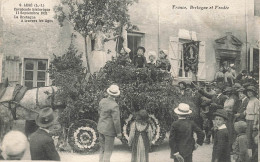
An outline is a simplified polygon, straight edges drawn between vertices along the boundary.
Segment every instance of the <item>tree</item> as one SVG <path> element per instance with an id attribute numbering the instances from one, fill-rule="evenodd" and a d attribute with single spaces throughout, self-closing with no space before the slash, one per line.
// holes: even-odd
<path id="1" fill-rule="evenodd" d="M 78 0 L 61 0 L 61 4 L 53 8 L 56 14 L 55 17 L 59 22 L 62 27 L 64 21 L 68 21 L 74 28 L 74 30 L 81 34 L 84 39 L 85 47 L 85 51 L 87 63 L 87 70 L 89 71 L 90 68 L 87 49 L 87 38 L 90 33 L 95 31 L 96 23 L 97 21 L 102 20 L 104 23 L 104 32 L 115 32 L 115 22 L 120 22 L 121 27 L 122 26 L 126 25 L 130 28 L 132 26 L 130 22 L 130 17 L 128 14 L 128 6 L 132 5 L 136 1 L 134 0 Z"/>

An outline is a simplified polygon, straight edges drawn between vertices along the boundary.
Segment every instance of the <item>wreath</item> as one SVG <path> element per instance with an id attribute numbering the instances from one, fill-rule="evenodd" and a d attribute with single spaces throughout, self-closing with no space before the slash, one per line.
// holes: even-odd
<path id="1" fill-rule="evenodd" d="M 153 115 L 149 115 L 150 119 L 150 125 L 152 129 L 152 135 L 153 133 L 152 140 L 152 144 L 154 145 L 158 145 L 162 143 L 166 135 L 166 131 L 162 128 L 157 118 Z M 122 143 L 127 144 L 129 139 L 130 129 L 131 125 L 134 121 L 135 119 L 131 113 L 128 118 L 125 120 L 125 124 L 124 124 L 122 132 L 123 136 Z"/>
<path id="2" fill-rule="evenodd" d="M 75 152 L 79 152 L 83 153 L 84 152 L 89 153 L 94 152 L 99 149 L 98 140 L 97 125 L 94 121 L 88 120 L 80 120 L 75 123 L 72 124 L 69 129 L 69 143 Z"/>

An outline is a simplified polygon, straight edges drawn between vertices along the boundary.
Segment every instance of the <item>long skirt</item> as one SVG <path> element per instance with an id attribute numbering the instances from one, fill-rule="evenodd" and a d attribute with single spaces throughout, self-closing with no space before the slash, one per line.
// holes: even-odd
<path id="1" fill-rule="evenodd" d="M 92 51 L 90 55 L 90 63 L 89 61 L 90 65 L 90 71 L 93 75 L 94 72 L 98 72 L 102 66 L 103 68 L 104 66 L 105 65 L 107 60 L 105 51 Z"/>

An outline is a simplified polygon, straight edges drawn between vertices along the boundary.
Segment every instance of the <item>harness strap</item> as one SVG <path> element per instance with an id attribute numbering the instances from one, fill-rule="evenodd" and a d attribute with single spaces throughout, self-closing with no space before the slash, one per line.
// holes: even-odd
<path id="1" fill-rule="evenodd" d="M 8 107 L 11 112 L 12 115 L 14 120 L 17 120 L 16 113 L 16 106 L 17 108 L 16 104 L 14 108 L 12 108 L 12 106 L 11 102 L 8 102 Z"/>
<path id="2" fill-rule="evenodd" d="M 51 103 L 51 107 L 54 108 L 54 100 L 55 92 L 53 86 L 51 86 L 52 90 Z"/>
<path id="3" fill-rule="evenodd" d="M 36 88 L 36 107 L 40 107 L 39 106 L 38 96 L 39 88 Z"/>

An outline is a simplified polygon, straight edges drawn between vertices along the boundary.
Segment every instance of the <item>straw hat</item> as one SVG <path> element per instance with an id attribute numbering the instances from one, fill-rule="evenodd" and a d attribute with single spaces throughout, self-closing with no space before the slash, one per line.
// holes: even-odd
<path id="1" fill-rule="evenodd" d="M 44 108 L 39 111 L 39 115 L 37 117 L 35 121 L 36 121 L 36 123 L 39 127 L 46 128 L 50 127 L 51 126 L 56 122 L 57 118 L 57 116 L 55 116 L 52 108 L 48 107 Z"/>
<path id="2" fill-rule="evenodd" d="M 120 91 L 118 86 L 116 85 L 112 85 L 107 89 L 107 93 L 110 95 L 115 96 L 119 96 L 120 95 Z"/>
<path id="3" fill-rule="evenodd" d="M 8 156 L 17 156 L 24 152 L 25 152 L 28 142 L 27 138 L 22 132 L 18 131 L 9 131 L 4 137 L 2 143 L 2 149 L 4 153 Z"/>
<path id="4" fill-rule="evenodd" d="M 187 115 L 192 113 L 191 109 L 190 111 L 190 106 L 189 105 L 184 103 L 180 103 L 178 106 L 178 107 L 175 108 L 174 111 L 176 114 L 181 115 Z"/>

